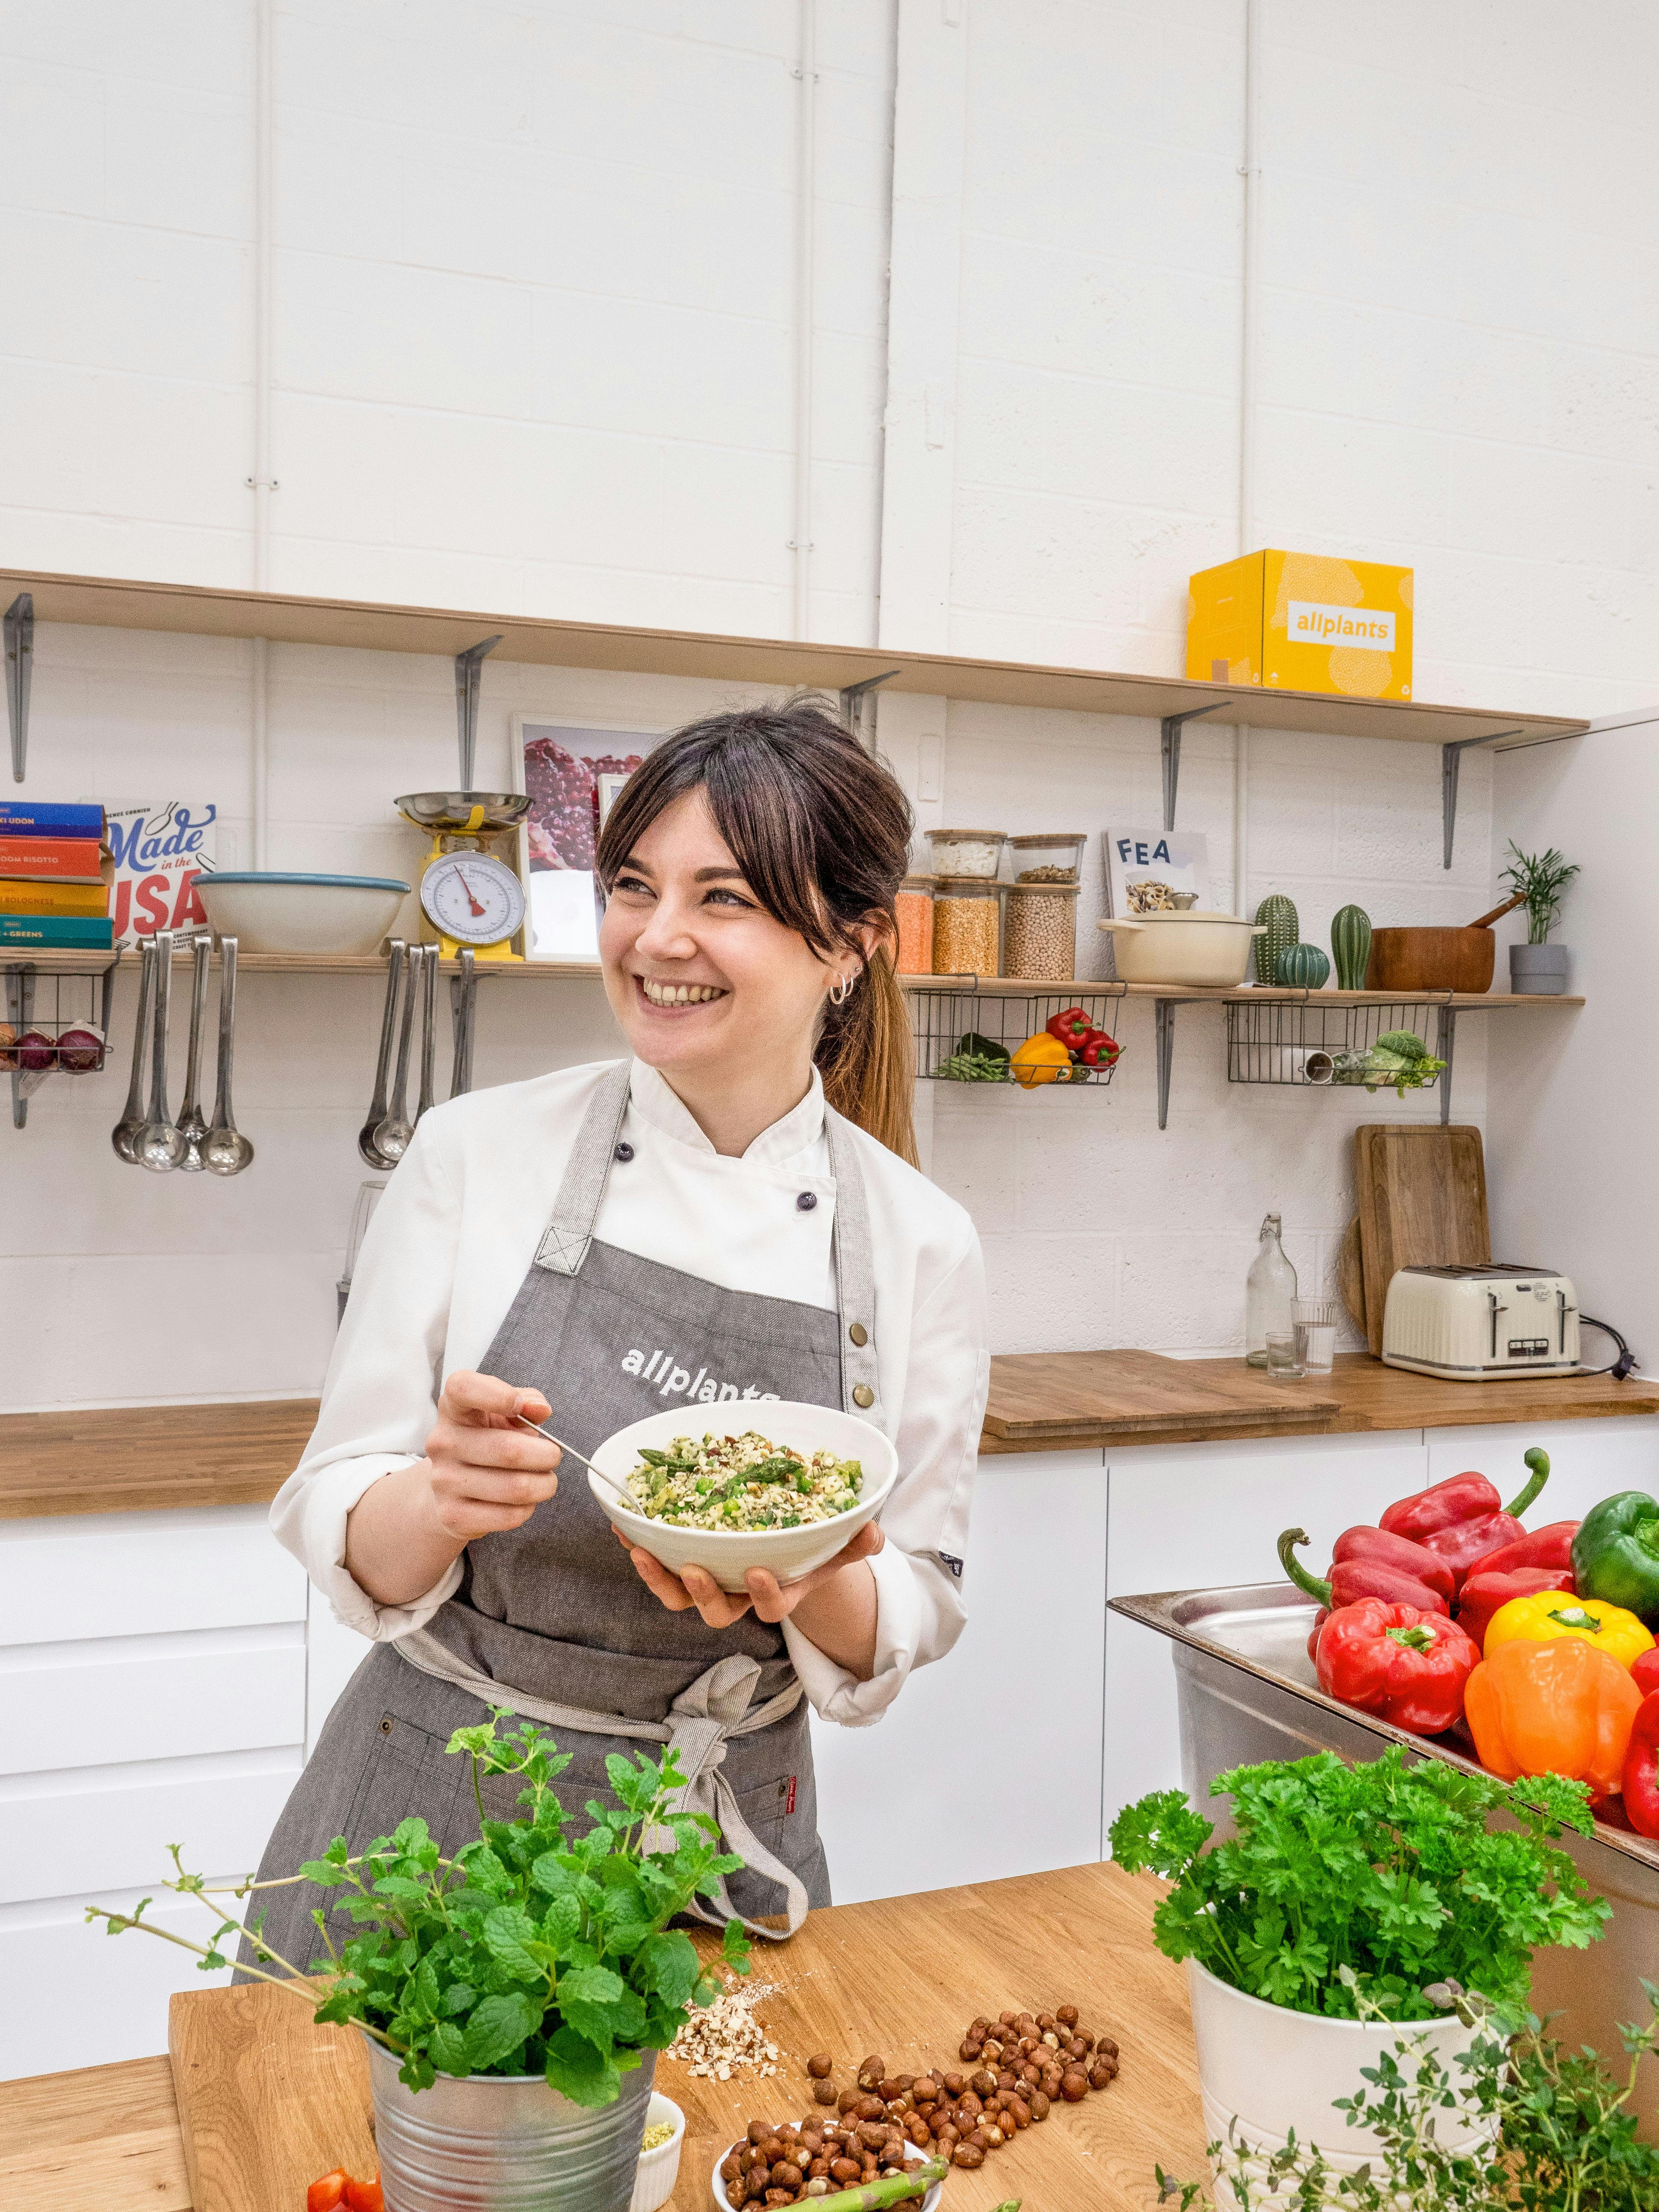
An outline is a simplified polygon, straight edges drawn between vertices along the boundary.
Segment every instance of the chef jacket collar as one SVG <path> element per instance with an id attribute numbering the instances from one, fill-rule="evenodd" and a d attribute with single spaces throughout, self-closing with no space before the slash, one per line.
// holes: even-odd
<path id="1" fill-rule="evenodd" d="M 815 1066 L 807 1093 L 795 1108 L 757 1135 L 741 1157 L 746 1162 L 778 1168 L 799 1158 L 819 1143 L 823 1134 L 824 1102 L 820 1074 Z M 629 1089 L 629 1108 L 657 1132 L 691 1149 L 714 1157 L 715 1149 L 690 1112 L 657 1070 L 637 1060 L 634 1060 Z"/>

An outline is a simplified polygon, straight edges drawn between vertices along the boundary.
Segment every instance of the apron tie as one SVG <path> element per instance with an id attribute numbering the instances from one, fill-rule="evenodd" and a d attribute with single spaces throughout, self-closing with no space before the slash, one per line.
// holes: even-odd
<path id="1" fill-rule="evenodd" d="M 696 1898 L 686 1910 L 713 1926 L 735 1917 L 751 1936 L 784 1942 L 798 1931 L 808 1912 L 808 1894 L 799 1877 L 762 1844 L 746 1821 L 722 1770 L 727 1740 L 752 1735 L 794 1711 L 805 1693 L 798 1677 L 757 1707 L 750 1704 L 762 1673 L 757 1660 L 730 1653 L 714 1662 L 673 1700 L 666 1723 L 642 1721 L 538 1699 L 481 1674 L 422 1629 L 395 1640 L 392 1648 L 417 1670 L 459 1688 L 489 1705 L 504 1706 L 562 1735 L 571 1731 L 662 1744 L 678 1751 L 687 1783 L 678 1809 L 714 1818 L 728 1845 L 750 1870 L 784 1888 L 787 1925 L 781 1930 L 736 1913 L 722 1876 L 716 1893 L 717 1912 Z M 666 1844 L 656 1844 L 655 1833 L 642 1838 L 642 1848 L 672 1848 L 672 1832 L 663 1831 Z"/>

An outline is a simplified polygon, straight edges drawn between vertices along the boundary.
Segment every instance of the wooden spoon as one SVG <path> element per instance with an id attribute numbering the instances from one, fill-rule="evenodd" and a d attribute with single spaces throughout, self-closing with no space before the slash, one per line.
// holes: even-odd
<path id="1" fill-rule="evenodd" d="M 1525 894 L 1517 893 L 1468 926 L 1473 928 L 1486 928 L 1524 902 Z"/>

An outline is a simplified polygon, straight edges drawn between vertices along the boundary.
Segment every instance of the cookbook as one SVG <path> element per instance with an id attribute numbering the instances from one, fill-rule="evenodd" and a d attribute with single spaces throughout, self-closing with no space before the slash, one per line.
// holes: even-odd
<path id="1" fill-rule="evenodd" d="M 1206 836 L 1161 830 L 1133 829 L 1102 833 L 1102 848 L 1105 860 L 1108 913 L 1115 920 L 1183 910 L 1207 911 L 1212 899 Z"/>

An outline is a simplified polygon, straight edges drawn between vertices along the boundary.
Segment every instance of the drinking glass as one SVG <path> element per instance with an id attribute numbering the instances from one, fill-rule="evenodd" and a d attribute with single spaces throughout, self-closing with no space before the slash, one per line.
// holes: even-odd
<path id="1" fill-rule="evenodd" d="M 1311 1374 L 1329 1374 L 1333 1370 L 1339 1310 L 1335 1300 L 1296 1300 L 1293 1308 L 1297 1354 L 1304 1372 Z"/>
<path id="2" fill-rule="evenodd" d="M 1298 1355 L 1298 1331 L 1281 1334 L 1269 1333 L 1266 1338 L 1267 1366 L 1269 1375 L 1279 1379 L 1299 1379 L 1304 1375 L 1304 1370 Z"/>

